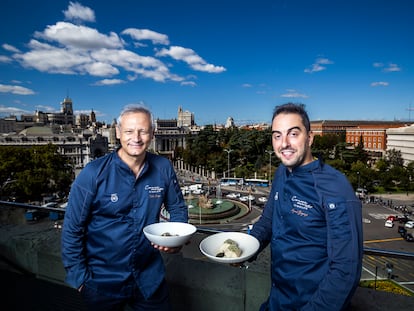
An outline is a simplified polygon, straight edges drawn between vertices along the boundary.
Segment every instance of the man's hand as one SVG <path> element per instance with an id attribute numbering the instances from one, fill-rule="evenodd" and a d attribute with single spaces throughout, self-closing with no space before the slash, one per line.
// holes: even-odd
<path id="1" fill-rule="evenodd" d="M 178 247 L 168 247 L 162 246 L 152 243 L 151 243 L 153 247 L 163 252 L 172 254 L 177 253 L 182 249 L 182 246 Z"/>
<path id="2" fill-rule="evenodd" d="M 151 245 L 155 248 L 163 252 L 172 254 L 177 253 L 181 250 L 183 246 L 175 247 L 167 247 L 155 244 L 151 242 Z M 186 245 L 190 244 L 191 241 L 188 241 L 184 244 Z"/>

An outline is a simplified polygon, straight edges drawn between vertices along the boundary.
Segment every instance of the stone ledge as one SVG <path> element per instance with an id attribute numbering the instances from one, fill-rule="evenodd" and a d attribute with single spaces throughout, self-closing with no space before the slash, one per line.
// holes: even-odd
<path id="1" fill-rule="evenodd" d="M 198 244 L 203 235 L 196 234 L 189 245 L 184 247 L 181 253 L 174 255 L 163 255 L 167 270 L 167 280 L 171 288 L 171 298 L 177 310 L 218 311 L 258 310 L 260 303 L 266 299 L 269 289 L 269 252 L 265 250 L 254 263 L 251 263 L 248 269 L 241 269 L 207 261 L 198 250 Z M 38 280 L 45 280 L 49 283 L 56 283 L 67 288 L 64 284 L 65 271 L 61 262 L 60 251 L 60 231 L 53 227 L 53 222 L 48 221 L 32 224 L 13 225 L 9 224 L 0 224 L 0 248 L 1 254 L 28 271 L 32 272 Z M 395 309 L 401 311 L 414 310 L 414 298 L 365 288 L 358 288 L 352 302 L 351 310 L 358 311 L 372 310 L 377 311 L 386 311 Z M 76 291 L 70 293 L 77 295 Z M 61 310 L 67 310 L 63 306 Z"/>

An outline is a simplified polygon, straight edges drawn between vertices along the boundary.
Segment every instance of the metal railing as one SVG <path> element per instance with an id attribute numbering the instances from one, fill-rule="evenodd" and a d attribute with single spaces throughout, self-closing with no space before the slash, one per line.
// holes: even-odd
<path id="1" fill-rule="evenodd" d="M 188 246 L 184 247 L 181 255 L 164 256 L 167 270 L 167 280 L 171 283 L 173 301 L 179 309 L 186 303 L 198 306 L 187 310 L 207 310 L 224 311 L 235 310 L 257 310 L 257 306 L 265 299 L 270 286 L 269 275 L 269 250 L 265 251 L 258 260 L 246 267 L 241 269 L 210 262 L 201 255 L 198 250 L 199 241 L 206 236 L 226 230 L 222 227 L 214 228 L 213 224 L 209 227 L 205 226 L 198 226 L 197 234 Z M 34 244 L 26 243 L 29 235 L 15 236 L 11 237 L 20 243 L 20 251 L 8 248 L 13 242 L 0 245 L 5 250 L 0 257 L 0 261 L 21 274 L 33 279 L 41 279 L 64 285 L 64 272 L 59 253 L 59 229 L 53 230 L 53 221 L 39 222 L 39 234 L 43 237 L 46 232 L 53 238 L 47 241 L 47 247 L 39 247 L 39 249 L 29 249 Z M 414 253 L 371 248 L 364 248 L 364 268 L 362 279 L 399 281 L 405 278 L 404 271 L 408 271 L 413 267 Z M 31 232 L 32 235 L 37 235 L 37 222 L 25 225 L 24 211 L 28 209 L 38 209 L 44 212 L 56 211 L 64 215 L 65 208 L 44 207 L 12 202 L 0 201 L 1 220 L 7 221 L 6 216 L 14 213 L 18 214 L 15 220 L 19 219 L 19 227 Z M 366 306 L 376 300 L 385 300 L 382 304 L 393 304 L 389 301 L 389 295 L 385 295 L 374 288 L 375 294 L 375 299 L 364 298 L 363 294 L 357 295 L 356 303 Z M 407 298 L 400 295 L 394 295 L 392 299 L 394 304 L 396 299 L 400 300 Z M 11 222 L 2 229 L 12 228 L 14 223 Z M 210 301 L 207 307 L 200 307 L 206 300 Z M 387 270 L 387 266 L 393 266 L 394 269 L 392 273 Z M 32 260 L 26 261 L 29 256 L 38 257 Z M 406 308 L 400 311 L 410 310 L 410 306 Z M 21 253 L 21 248 L 28 247 Z M 218 296 L 220 301 L 216 301 Z"/>

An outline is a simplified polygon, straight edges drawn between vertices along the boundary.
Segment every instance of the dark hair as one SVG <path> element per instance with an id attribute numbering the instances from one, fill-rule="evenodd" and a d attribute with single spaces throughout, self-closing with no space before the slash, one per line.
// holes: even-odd
<path id="1" fill-rule="evenodd" d="M 276 106 L 273 113 L 272 122 L 276 116 L 282 113 L 289 114 L 298 114 L 301 116 L 302 122 L 305 128 L 309 133 L 310 129 L 310 121 L 307 113 L 305 109 L 305 105 L 303 104 L 287 103 L 282 105 Z"/>

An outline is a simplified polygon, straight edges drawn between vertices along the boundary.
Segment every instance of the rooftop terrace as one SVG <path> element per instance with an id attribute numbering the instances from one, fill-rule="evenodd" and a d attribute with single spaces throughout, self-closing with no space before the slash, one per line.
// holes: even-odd
<path id="1" fill-rule="evenodd" d="M 82 311 L 83 307 L 78 293 L 64 284 L 65 273 L 60 256 L 60 230 L 54 226 L 54 222 L 49 220 L 27 224 L 24 218 L 24 208 L 8 207 L 0 204 L 0 252 L 1 256 L 0 267 L 1 278 L 6 288 L 1 304 L 9 306 L 8 310 L 59 310 L 66 311 L 73 310 Z M 184 247 L 180 253 L 172 255 L 163 255 L 167 271 L 167 280 L 170 286 L 171 298 L 174 310 L 222 311 L 258 310 L 260 305 L 267 297 L 270 283 L 269 276 L 269 249 L 261 253 L 256 261 L 243 268 L 238 268 L 209 261 L 201 254 L 198 248 L 199 242 L 212 232 L 200 226 L 198 231 L 193 237 L 190 244 Z M 366 288 L 359 287 L 352 301 L 351 310 L 396 310 L 403 311 L 414 310 L 414 297 L 410 297 Z M 395 254 L 366 249 L 365 256 L 391 256 L 396 260 L 403 260 L 414 268 L 414 254 Z M 373 279 L 372 275 L 364 273 L 362 279 Z M 388 278 L 381 270 L 377 279 Z"/>

